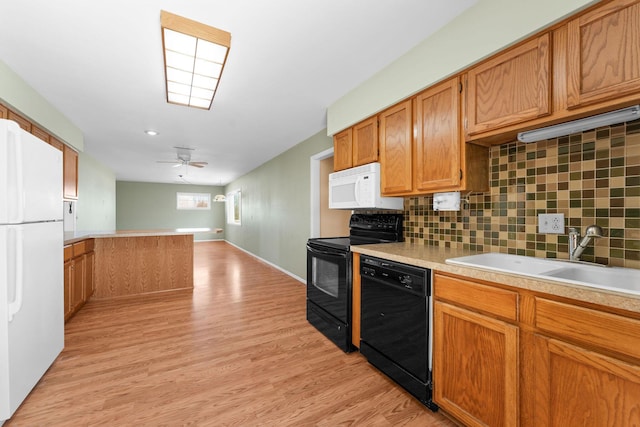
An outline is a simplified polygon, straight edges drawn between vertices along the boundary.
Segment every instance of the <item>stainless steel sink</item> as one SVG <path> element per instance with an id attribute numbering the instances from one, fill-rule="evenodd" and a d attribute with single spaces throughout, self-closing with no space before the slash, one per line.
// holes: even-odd
<path id="1" fill-rule="evenodd" d="M 527 276 L 567 283 L 576 284 L 595 288 L 612 290 L 640 295 L 640 270 L 631 268 L 611 267 L 573 262 L 497 253 L 487 253 L 447 259 L 445 263 Z"/>

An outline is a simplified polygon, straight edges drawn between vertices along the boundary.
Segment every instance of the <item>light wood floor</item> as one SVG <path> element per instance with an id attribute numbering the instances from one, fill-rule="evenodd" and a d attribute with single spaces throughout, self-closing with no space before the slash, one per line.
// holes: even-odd
<path id="1" fill-rule="evenodd" d="M 6 426 L 177 426 L 181 425 L 248 426 L 396 426 L 400 425 L 453 426 L 441 413 L 434 414 L 376 370 L 359 353 L 345 354 L 307 323 L 305 316 L 305 286 L 290 277 L 223 242 L 207 242 L 195 244 L 195 287 L 193 292 L 177 291 L 154 296 L 89 302 L 66 326 L 65 349 L 53 365 Z"/>

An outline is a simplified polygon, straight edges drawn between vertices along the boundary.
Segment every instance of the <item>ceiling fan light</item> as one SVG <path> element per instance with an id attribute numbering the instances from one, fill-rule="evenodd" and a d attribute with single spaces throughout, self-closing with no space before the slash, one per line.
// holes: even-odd
<path id="1" fill-rule="evenodd" d="M 167 102 L 199 108 L 210 109 L 229 50 L 231 38 L 230 33 L 165 11 L 161 11 L 161 23 L 165 69 L 165 73 L 167 96 Z M 180 86 L 175 86 L 172 82 L 192 86 L 188 91 Z"/>

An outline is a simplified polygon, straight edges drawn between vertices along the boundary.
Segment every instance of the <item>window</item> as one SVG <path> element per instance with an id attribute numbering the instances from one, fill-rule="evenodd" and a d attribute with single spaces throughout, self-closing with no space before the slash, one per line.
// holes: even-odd
<path id="1" fill-rule="evenodd" d="M 241 225 L 241 192 L 242 191 L 238 190 L 227 194 L 226 199 L 227 223 Z"/>
<path id="2" fill-rule="evenodd" d="M 211 194 L 205 193 L 183 193 L 177 192 L 177 210 L 210 210 L 211 204 Z"/>

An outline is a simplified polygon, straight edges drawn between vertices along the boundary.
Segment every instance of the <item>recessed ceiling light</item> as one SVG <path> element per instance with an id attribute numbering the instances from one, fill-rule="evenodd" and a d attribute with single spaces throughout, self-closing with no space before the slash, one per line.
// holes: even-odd
<path id="1" fill-rule="evenodd" d="M 230 33 L 165 11 L 161 11 L 161 23 L 165 71 L 167 102 L 182 105 L 203 109 L 210 109 L 227 57 L 230 46 L 231 37 Z"/>
<path id="2" fill-rule="evenodd" d="M 158 132 L 153 130 L 145 130 L 145 133 L 150 136 L 154 136 L 158 135 Z"/>

